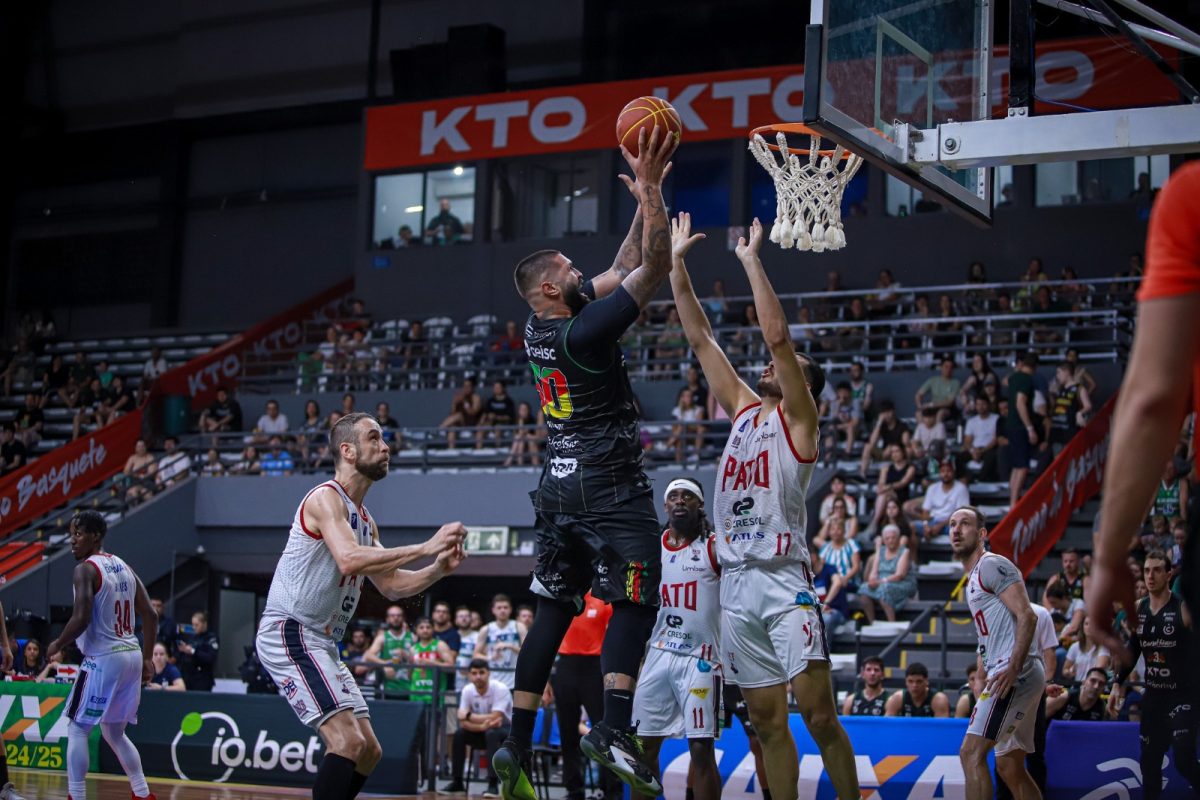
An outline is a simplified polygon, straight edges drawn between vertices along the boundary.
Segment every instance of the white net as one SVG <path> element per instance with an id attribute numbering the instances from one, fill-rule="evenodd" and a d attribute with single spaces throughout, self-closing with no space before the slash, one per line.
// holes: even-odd
<path id="1" fill-rule="evenodd" d="M 862 164 L 862 157 L 851 153 L 843 160 L 848 151 L 838 144 L 830 155 L 821 155 L 821 136 L 811 135 L 811 147 L 805 160 L 788 149 L 785 132 L 777 132 L 778 156 L 758 133 L 749 141 L 749 149 L 773 179 L 777 195 L 777 213 L 769 238 L 784 248 L 796 247 L 800 250 L 818 252 L 841 249 L 846 243 L 841 218 L 841 201 L 846 186 Z"/>

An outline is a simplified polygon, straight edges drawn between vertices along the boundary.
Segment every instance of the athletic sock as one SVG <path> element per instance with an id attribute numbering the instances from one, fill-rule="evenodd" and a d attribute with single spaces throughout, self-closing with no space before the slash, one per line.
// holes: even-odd
<path id="1" fill-rule="evenodd" d="M 531 745 L 537 711 L 515 707 L 512 710 L 512 717 L 509 737 L 515 741 L 523 750 L 528 750 Z"/>
<path id="2" fill-rule="evenodd" d="M 355 770 L 352 780 L 349 793 L 346 796 L 347 800 L 354 800 L 362 789 L 369 776 Z"/>
<path id="3" fill-rule="evenodd" d="M 324 757 L 318 770 L 313 787 L 313 800 L 345 800 L 352 785 L 353 777 L 355 773 L 355 762 L 343 756 L 333 753 L 327 753 Z"/>
<path id="4" fill-rule="evenodd" d="M 627 730 L 631 725 L 633 692 L 629 690 L 615 689 L 604 690 L 604 716 L 603 721 L 611 728 L 618 730 Z"/>
<path id="5" fill-rule="evenodd" d="M 68 791 L 70 795 L 78 800 L 86 800 L 86 776 L 89 766 L 88 736 L 90 729 L 69 721 L 67 752 Z"/>
<path id="6" fill-rule="evenodd" d="M 763 786 L 760 781 L 760 789 L 763 799 L 764 800 L 771 800 L 771 795 L 770 790 Z"/>

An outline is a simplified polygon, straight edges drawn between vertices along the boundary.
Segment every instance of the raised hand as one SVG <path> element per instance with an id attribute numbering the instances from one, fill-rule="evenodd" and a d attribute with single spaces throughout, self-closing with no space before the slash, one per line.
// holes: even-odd
<path id="1" fill-rule="evenodd" d="M 707 237 L 703 233 L 691 234 L 691 220 L 689 212 L 680 212 L 675 219 L 671 219 L 671 235 L 672 255 L 677 266 L 681 264 L 684 257 L 695 243 Z"/>
<path id="2" fill-rule="evenodd" d="M 636 201 L 640 204 L 641 200 L 640 190 L 637 182 L 631 177 L 622 173 L 618 173 L 618 178 L 623 182 L 627 189 Z M 673 167 L 673 162 L 668 162 L 662 172 L 661 179 L 665 180 Z"/>
<path id="3" fill-rule="evenodd" d="M 656 124 L 648 137 L 644 126 L 639 132 L 639 154 L 636 158 L 622 144 L 620 147 L 621 153 L 633 171 L 638 184 L 660 186 L 666 171 L 666 166 L 677 144 L 673 136 Z"/>
<path id="4" fill-rule="evenodd" d="M 752 220 L 749 231 L 749 240 L 745 237 L 739 237 L 738 243 L 735 249 L 735 253 L 738 258 L 743 261 L 751 257 L 757 257 L 761 245 L 763 229 L 760 221 L 757 217 Z"/>

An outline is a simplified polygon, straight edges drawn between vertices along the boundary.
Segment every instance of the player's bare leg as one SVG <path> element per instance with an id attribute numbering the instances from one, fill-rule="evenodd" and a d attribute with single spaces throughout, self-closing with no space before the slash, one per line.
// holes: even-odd
<path id="1" fill-rule="evenodd" d="M 642 736 L 641 738 L 643 749 L 642 760 L 652 771 L 661 784 L 662 780 L 659 759 L 663 737 Z M 656 796 L 634 792 L 630 796 L 647 800 L 652 800 Z M 690 764 L 688 775 L 688 785 L 691 785 L 693 767 Z"/>
<path id="2" fill-rule="evenodd" d="M 1013 750 L 1001 755 L 997 755 L 995 761 L 997 772 L 999 776 L 1011 790 L 1014 800 L 1041 800 L 1042 796 L 1040 790 L 1026 767 L 1026 753 L 1021 750 Z"/>
<path id="3" fill-rule="evenodd" d="M 826 770 L 839 798 L 860 798 L 854 754 L 850 741 L 838 718 L 828 662 L 814 661 L 792 679 L 792 692 L 808 731 L 818 746 Z"/>
<path id="4" fill-rule="evenodd" d="M 798 795 L 799 761 L 796 746 L 789 727 L 786 683 L 780 683 L 772 686 L 753 688 L 742 687 L 742 694 L 761 745 L 769 784 L 773 800 L 796 800 Z"/>
<path id="5" fill-rule="evenodd" d="M 382 748 L 373 731 L 369 718 L 356 718 L 357 725 L 366 743 L 362 753 L 356 761 L 354 781 L 351 786 L 352 793 L 350 797 L 355 797 L 382 758 Z"/>
<path id="6" fill-rule="evenodd" d="M 960 748 L 960 760 L 963 768 L 965 784 L 965 800 L 990 800 L 995 796 L 991 773 L 987 763 L 987 756 L 995 743 L 978 735 L 967 733 Z M 1009 783 L 1016 797 L 1017 787 Z"/>
<path id="7" fill-rule="evenodd" d="M 710 738 L 688 738 L 688 747 L 690 758 L 690 774 L 694 800 L 720 800 L 722 786 L 715 756 L 714 740 Z"/>
<path id="8" fill-rule="evenodd" d="M 380 746 L 372 732 L 368 740 L 351 709 L 343 709 L 333 715 L 319 726 L 318 732 L 324 742 L 326 751 L 319 768 L 313 788 L 313 800 L 353 797 L 366 778 L 357 778 L 359 764 L 378 762 L 382 755 Z"/>

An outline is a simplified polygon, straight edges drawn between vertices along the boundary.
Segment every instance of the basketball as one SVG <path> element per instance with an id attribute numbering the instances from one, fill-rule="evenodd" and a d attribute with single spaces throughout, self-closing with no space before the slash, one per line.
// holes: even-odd
<path id="1" fill-rule="evenodd" d="M 635 99 L 626 104 L 618 116 L 616 127 L 616 133 L 619 144 L 623 144 L 635 158 L 638 154 L 639 131 L 644 127 L 648 137 L 656 124 L 670 132 L 676 145 L 680 142 L 682 131 L 682 121 L 677 111 L 665 100 L 651 96 L 644 96 Z"/>

